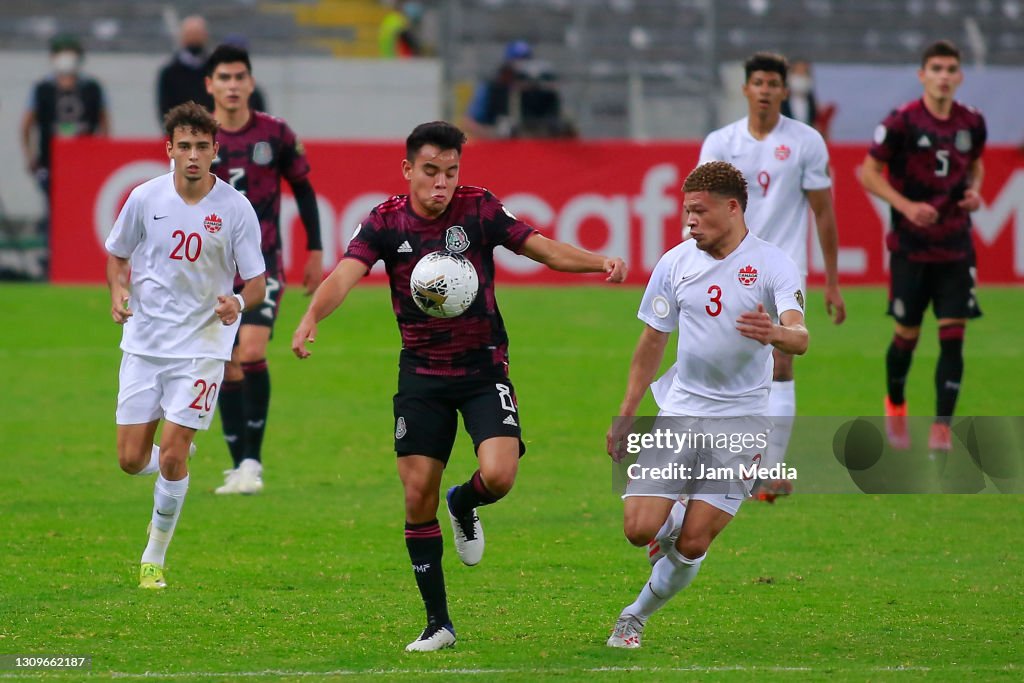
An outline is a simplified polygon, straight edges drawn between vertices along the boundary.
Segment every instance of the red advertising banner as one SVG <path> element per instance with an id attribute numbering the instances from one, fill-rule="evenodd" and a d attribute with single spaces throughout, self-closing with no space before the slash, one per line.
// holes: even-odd
<path id="1" fill-rule="evenodd" d="M 490 188 L 514 214 L 538 228 L 547 236 L 628 260 L 631 282 L 644 284 L 660 256 L 681 239 L 681 184 L 698 159 L 698 143 L 558 142 L 472 142 L 464 150 L 460 181 Z M 143 181 L 169 171 L 161 140 L 56 140 L 54 155 L 51 280 L 62 283 L 98 283 L 104 281 L 104 240 L 130 190 Z M 362 218 L 380 201 L 407 189 L 399 168 L 404 152 L 402 143 L 311 142 L 306 144 L 320 207 L 326 268 L 332 268 Z M 1024 283 L 1024 155 L 1011 148 L 989 148 L 985 154 L 984 207 L 973 215 L 980 283 Z M 840 275 L 842 284 L 875 284 L 887 282 L 887 255 L 883 246 L 889 208 L 866 193 L 856 179 L 856 170 L 864 158 L 865 146 L 839 145 L 831 147 L 836 208 L 840 235 Z M 579 283 L 600 280 L 551 272 L 539 264 L 501 249 L 495 251 L 500 282 Z M 282 229 L 288 280 L 299 282 L 305 241 L 295 202 L 287 195 L 282 204 Z M 811 230 L 809 281 L 820 284 L 823 277 L 820 252 Z M 381 278 L 379 265 L 373 277 Z"/>

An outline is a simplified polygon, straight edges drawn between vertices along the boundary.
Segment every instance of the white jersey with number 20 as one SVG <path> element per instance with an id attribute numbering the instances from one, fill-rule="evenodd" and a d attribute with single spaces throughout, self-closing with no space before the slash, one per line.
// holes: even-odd
<path id="1" fill-rule="evenodd" d="M 647 286 L 638 314 L 639 319 L 658 331 L 669 333 L 679 329 L 677 360 L 672 368 L 651 386 L 655 399 L 662 413 L 683 416 L 766 416 L 773 368 L 772 347 L 741 335 L 735 326 L 742 312 L 755 311 L 760 302 L 775 321 L 786 310 L 804 311 L 800 277 L 792 260 L 775 246 L 749 233 L 735 251 L 720 261 L 698 249 L 694 240 L 687 240 L 667 252 L 658 263 Z"/>
<path id="2" fill-rule="evenodd" d="M 131 259 L 131 291 L 129 306 L 133 314 L 124 325 L 121 347 L 127 353 L 160 358 L 211 358 L 229 360 L 238 323 L 225 327 L 214 312 L 218 296 L 231 294 L 236 269 L 243 279 L 255 278 L 266 270 L 260 247 L 260 226 L 253 207 L 244 196 L 219 179 L 209 193 L 195 205 L 188 205 L 174 189 L 173 173 L 160 176 L 137 187 L 131 192 L 105 244 L 107 251 L 114 256 Z"/>

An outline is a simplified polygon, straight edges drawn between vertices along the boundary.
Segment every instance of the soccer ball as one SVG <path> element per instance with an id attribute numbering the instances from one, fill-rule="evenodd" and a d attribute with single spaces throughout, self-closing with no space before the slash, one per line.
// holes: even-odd
<path id="1" fill-rule="evenodd" d="M 472 263 L 460 254 L 443 251 L 438 251 L 423 257 L 414 267 L 410 280 L 410 288 L 413 299 L 420 310 L 431 316 L 441 318 L 451 318 L 459 316 L 467 310 L 476 298 L 479 285 L 478 275 Z"/>

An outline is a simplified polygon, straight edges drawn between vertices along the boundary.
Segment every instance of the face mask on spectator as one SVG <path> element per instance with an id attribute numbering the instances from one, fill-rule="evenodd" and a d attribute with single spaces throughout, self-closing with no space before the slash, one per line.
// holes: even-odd
<path id="1" fill-rule="evenodd" d="M 788 86 L 790 91 L 793 95 L 802 96 L 811 92 L 813 85 L 811 78 L 807 76 L 799 74 L 789 76 Z"/>
<path id="2" fill-rule="evenodd" d="M 72 75 L 78 72 L 79 65 L 79 55 L 73 51 L 62 51 L 55 54 L 52 58 L 52 63 L 55 73 L 62 75 Z"/>

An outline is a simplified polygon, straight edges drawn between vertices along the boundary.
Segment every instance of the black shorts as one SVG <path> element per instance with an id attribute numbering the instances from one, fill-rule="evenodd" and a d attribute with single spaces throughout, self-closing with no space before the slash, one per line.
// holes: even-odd
<path id="1" fill-rule="evenodd" d="M 901 254 L 892 254 L 890 261 L 890 287 L 888 312 L 899 324 L 910 327 L 920 326 L 930 301 L 936 318 L 970 319 L 980 317 L 982 313 L 976 299 L 975 288 L 975 269 L 973 260 L 935 263 L 913 262 Z"/>
<path id="2" fill-rule="evenodd" d="M 520 418 L 513 384 L 504 376 L 438 377 L 399 372 L 398 392 L 394 395 L 395 439 L 395 450 L 398 456 L 411 455 L 425 455 L 447 463 L 456 438 L 458 417 L 461 411 L 465 427 L 472 439 L 475 450 L 484 441 L 492 437 L 507 436 L 519 439 L 520 457 L 527 450 L 521 439 Z"/>
<path id="3" fill-rule="evenodd" d="M 256 325 L 268 327 L 272 330 L 277 318 L 284 288 L 284 281 L 280 273 L 278 258 L 265 253 L 266 269 L 266 294 L 263 302 L 243 313 L 241 319 L 241 325 Z M 236 287 L 237 292 L 241 293 L 241 287 Z M 238 338 L 236 334 L 236 346 Z"/>

